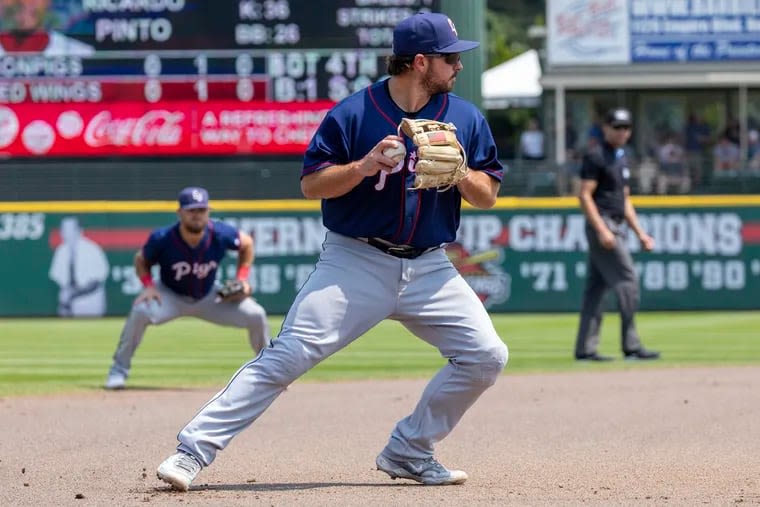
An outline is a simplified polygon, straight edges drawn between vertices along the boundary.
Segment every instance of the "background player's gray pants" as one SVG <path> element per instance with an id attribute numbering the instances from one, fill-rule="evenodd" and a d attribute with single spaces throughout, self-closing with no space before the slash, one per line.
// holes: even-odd
<path id="1" fill-rule="evenodd" d="M 216 290 L 212 289 L 206 297 L 196 301 L 178 294 L 157 282 L 157 285 L 161 298 L 160 304 L 154 300 L 149 303 L 144 302 L 133 306 L 122 331 L 109 374 L 118 373 L 128 375 L 132 358 L 145 333 L 147 326 L 161 324 L 182 316 L 194 316 L 217 324 L 247 329 L 250 344 L 256 354 L 269 343 L 269 329 L 265 310 L 250 297 L 239 303 L 225 302 L 215 302 Z"/>
<path id="2" fill-rule="evenodd" d="M 226 447 L 233 437 L 256 420 L 287 386 L 316 364 L 347 345 L 386 318 L 398 320 L 419 337 L 437 348 L 448 361 L 426 387 L 413 413 L 398 423 L 391 436 L 385 451 L 390 457 L 416 459 L 432 456 L 434 443 L 445 437 L 482 393 L 496 381 L 507 361 L 507 348 L 498 336 L 482 303 L 449 261 L 442 248 L 411 260 L 392 257 L 361 241 L 328 232 L 323 251 L 314 271 L 297 296 L 284 322 L 280 335 L 253 360 L 238 370 L 227 386 L 208 402 L 178 435 L 179 450 L 193 454 L 206 466 L 215 459 L 217 451 Z"/>
<path id="3" fill-rule="evenodd" d="M 626 245 L 625 226 L 606 217 L 602 218 L 616 237 L 616 243 L 614 249 L 606 249 L 600 244 L 597 232 L 587 222 L 585 231 L 589 247 L 586 284 L 584 290 L 579 327 L 576 341 L 575 356 L 597 353 L 602 316 L 602 307 L 603 297 L 608 288 L 612 288 L 617 298 L 621 320 L 621 339 L 623 351 L 634 351 L 642 347 L 634 322 L 634 316 L 639 304 L 639 286 L 631 255 Z"/>

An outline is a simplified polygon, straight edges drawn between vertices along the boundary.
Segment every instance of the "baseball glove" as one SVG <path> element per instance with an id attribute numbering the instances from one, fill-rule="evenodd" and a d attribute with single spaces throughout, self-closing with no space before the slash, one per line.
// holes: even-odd
<path id="1" fill-rule="evenodd" d="M 218 302 L 222 301 L 229 302 L 239 302 L 245 299 L 248 295 L 246 292 L 245 286 L 241 280 L 233 279 L 225 281 L 221 287 L 217 291 L 216 301 Z"/>
<path id="2" fill-rule="evenodd" d="M 441 191 L 448 190 L 466 176 L 468 171 L 466 153 L 456 137 L 456 126 L 452 123 L 445 123 L 433 120 L 420 119 L 416 120 L 404 118 L 398 126 L 398 136 L 402 132 L 410 138 L 417 148 L 417 160 L 415 170 L 416 174 L 413 189 L 420 189 L 437 188 Z"/>

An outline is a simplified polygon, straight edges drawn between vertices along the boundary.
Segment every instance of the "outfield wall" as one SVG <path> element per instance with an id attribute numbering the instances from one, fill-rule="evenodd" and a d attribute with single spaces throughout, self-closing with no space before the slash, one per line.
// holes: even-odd
<path id="1" fill-rule="evenodd" d="M 174 222 L 176 203 L 161 201 L 141 202 L 101 201 L 97 202 L 0 202 L 0 312 L 0 316 L 125 315 L 141 287 L 132 267 L 133 256 L 153 228 Z M 628 237 L 640 275 L 643 310 L 757 309 L 760 305 L 760 196 L 692 196 L 686 197 L 634 197 L 643 227 L 655 237 L 658 247 L 651 253 L 640 252 L 634 236 Z M 457 241 L 448 248 L 450 258 L 492 312 L 550 312 L 578 310 L 585 276 L 586 243 L 583 217 L 574 198 L 501 198 L 494 209 L 486 211 L 465 207 Z M 256 239 L 256 260 L 250 276 L 256 299 L 272 314 L 284 314 L 316 262 L 324 235 L 318 201 L 215 201 L 212 216 L 250 232 Z M 61 225 L 75 220 L 81 225 L 86 240 L 73 249 L 62 238 Z M 233 255 L 224 262 L 219 275 L 231 276 L 235 272 Z M 75 292 L 85 292 L 73 300 L 68 297 Z"/>

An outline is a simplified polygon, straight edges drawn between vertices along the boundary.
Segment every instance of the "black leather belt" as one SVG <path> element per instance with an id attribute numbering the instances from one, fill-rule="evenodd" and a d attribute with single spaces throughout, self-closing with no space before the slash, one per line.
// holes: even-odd
<path id="1" fill-rule="evenodd" d="M 387 254 L 398 258 L 409 259 L 414 259 L 426 253 L 440 248 L 440 246 L 436 246 L 427 248 L 418 248 L 407 245 L 398 245 L 379 238 L 372 237 L 368 238 L 360 237 L 358 239 L 365 242 Z"/>

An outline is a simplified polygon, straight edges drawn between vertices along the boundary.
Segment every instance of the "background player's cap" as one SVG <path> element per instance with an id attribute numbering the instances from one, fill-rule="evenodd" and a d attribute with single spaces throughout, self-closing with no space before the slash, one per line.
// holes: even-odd
<path id="1" fill-rule="evenodd" d="M 418 13 L 403 20 L 395 27 L 393 37 L 393 53 L 398 56 L 412 56 L 418 54 L 437 54 L 458 53 L 470 50 L 480 46 L 479 42 L 463 40 L 459 40 L 457 32 L 453 22 L 446 15 L 438 13 Z"/>
<path id="2" fill-rule="evenodd" d="M 605 117 L 605 123 L 613 127 L 622 126 L 632 127 L 632 117 L 631 113 L 627 109 L 618 107 L 609 110 Z"/>
<path id="3" fill-rule="evenodd" d="M 180 209 L 186 209 L 209 208 L 209 198 L 207 190 L 199 187 L 187 187 L 180 191 L 178 198 Z"/>

